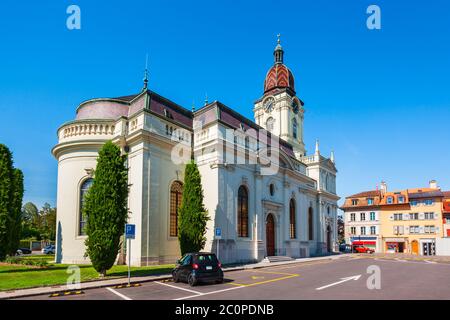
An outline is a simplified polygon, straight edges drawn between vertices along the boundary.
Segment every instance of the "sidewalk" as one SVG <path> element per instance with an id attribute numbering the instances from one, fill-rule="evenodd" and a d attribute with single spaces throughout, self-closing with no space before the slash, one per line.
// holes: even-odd
<path id="1" fill-rule="evenodd" d="M 312 261 L 331 260 L 339 259 L 346 256 L 350 256 L 350 254 L 340 254 L 336 255 L 297 259 L 291 261 L 273 262 L 274 263 L 266 262 L 262 262 L 223 268 L 223 271 L 227 272 L 268 267 L 300 263 L 304 263 Z M 68 291 L 66 285 L 59 285 L 61 286 L 38 287 L 36 288 L 22 289 L 11 291 L 0 291 L 0 300 L 46 294 L 58 293 Z M 127 278 L 124 277 L 106 280 L 99 280 L 87 282 L 81 282 L 79 290 L 107 287 L 127 284 Z M 133 277 L 131 279 L 131 283 L 137 283 L 167 280 L 172 278 L 170 274 L 164 274 L 162 275 L 153 276 Z"/>
<path id="2" fill-rule="evenodd" d="M 368 256 L 372 257 L 384 259 L 398 259 L 414 261 L 430 261 L 442 263 L 450 263 L 450 256 L 425 256 L 417 255 L 402 253 L 374 253 Z M 366 257 L 369 255 L 363 254 L 359 254 L 359 256 Z"/>

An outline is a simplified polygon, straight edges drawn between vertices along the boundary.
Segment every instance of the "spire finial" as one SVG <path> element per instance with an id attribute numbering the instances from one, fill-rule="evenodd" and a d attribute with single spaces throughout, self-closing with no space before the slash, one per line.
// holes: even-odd
<path id="1" fill-rule="evenodd" d="M 277 45 L 275 48 L 274 54 L 275 60 L 275 64 L 282 64 L 283 62 L 283 50 L 282 48 L 280 39 L 281 35 L 279 32 L 277 35 Z"/>
<path id="2" fill-rule="evenodd" d="M 208 95 L 206 91 L 205 96 L 205 104 L 203 105 L 207 105 L 209 103 L 208 100 Z"/>
<path id="3" fill-rule="evenodd" d="M 143 78 L 144 85 L 143 90 L 146 90 L 148 86 L 148 54 L 146 54 L 146 59 L 144 75 L 144 80 Z"/>
<path id="4" fill-rule="evenodd" d="M 195 110 L 195 103 L 193 99 L 192 106 L 192 112 L 196 111 Z"/>
<path id="5" fill-rule="evenodd" d="M 320 151 L 319 150 L 319 141 L 317 138 L 315 148 L 315 153 L 317 153 L 317 155 Z"/>
<path id="6" fill-rule="evenodd" d="M 332 163 L 335 163 L 335 159 L 334 150 L 331 151 L 330 159 Z"/>

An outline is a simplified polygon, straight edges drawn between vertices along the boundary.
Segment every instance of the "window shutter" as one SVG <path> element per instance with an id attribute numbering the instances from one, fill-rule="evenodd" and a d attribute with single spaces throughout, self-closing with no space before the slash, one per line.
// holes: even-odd
<path id="1" fill-rule="evenodd" d="M 399 234 L 404 234 L 404 226 L 399 226 Z"/>
<path id="2" fill-rule="evenodd" d="M 424 220 L 424 213 L 419 213 L 419 220 Z"/>
<path id="3" fill-rule="evenodd" d="M 424 233 L 424 228 L 425 227 L 421 226 L 419 228 L 419 233 L 422 234 Z"/>
<path id="4" fill-rule="evenodd" d="M 403 220 L 409 220 L 409 214 L 403 214 Z"/>

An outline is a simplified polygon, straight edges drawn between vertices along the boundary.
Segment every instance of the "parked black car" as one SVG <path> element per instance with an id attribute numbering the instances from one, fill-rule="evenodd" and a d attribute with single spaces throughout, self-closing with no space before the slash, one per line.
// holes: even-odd
<path id="1" fill-rule="evenodd" d="M 17 248 L 16 254 L 19 255 L 26 254 L 30 254 L 33 252 L 28 248 L 19 248 L 18 250 Z"/>
<path id="2" fill-rule="evenodd" d="M 177 265 L 172 272 L 173 282 L 186 281 L 191 286 L 195 286 L 197 283 L 205 281 L 213 281 L 217 283 L 222 283 L 224 278 L 223 272 L 221 268 L 221 264 L 214 253 L 200 252 L 196 253 L 189 253 L 184 255 L 181 259 L 177 261 Z"/>
<path id="3" fill-rule="evenodd" d="M 351 253 L 355 251 L 352 250 L 352 246 L 349 244 L 341 244 L 339 247 L 339 251 L 345 253 Z"/>

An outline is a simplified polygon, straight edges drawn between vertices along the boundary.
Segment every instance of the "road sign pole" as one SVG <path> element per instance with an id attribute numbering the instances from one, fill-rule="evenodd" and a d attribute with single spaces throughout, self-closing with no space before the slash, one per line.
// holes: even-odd
<path id="1" fill-rule="evenodd" d="M 219 245 L 220 239 L 217 239 L 217 259 L 220 260 L 219 257 Z"/>
<path id="2" fill-rule="evenodd" d="M 129 238 L 128 241 L 128 252 L 129 250 L 128 259 L 128 286 L 130 286 L 130 282 L 131 274 L 130 270 L 131 258 L 131 238 Z"/>

